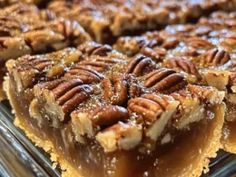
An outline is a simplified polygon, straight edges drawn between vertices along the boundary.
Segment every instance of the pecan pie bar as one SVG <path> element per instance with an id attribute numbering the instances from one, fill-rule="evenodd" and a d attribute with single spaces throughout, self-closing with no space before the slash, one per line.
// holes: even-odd
<path id="1" fill-rule="evenodd" d="M 160 0 L 156 1 L 150 0 L 143 1 L 135 0 L 123 0 L 115 1 L 101 0 L 97 1 L 91 0 L 82 0 L 76 1 L 72 2 L 64 1 L 55 1 L 49 4 L 48 8 L 61 15 L 67 18 L 79 21 L 83 27 L 87 30 L 96 41 L 106 43 L 110 43 L 118 36 L 129 33 L 136 33 L 141 31 L 160 28 L 162 26 L 175 23 L 184 23 L 197 19 L 201 16 L 217 9 L 235 10 L 236 1 L 230 0 L 208 0 L 200 1 L 182 0 L 178 1 L 172 0 Z"/>
<path id="2" fill-rule="evenodd" d="M 6 60 L 29 54 L 47 52 L 57 50 L 69 46 L 77 45 L 91 38 L 89 36 L 77 22 L 63 19 L 61 18 L 56 18 L 55 14 L 47 10 L 39 10 L 36 6 L 19 3 L 5 8 L 0 11 L 0 62 L 1 68 L 0 80 L 2 80 L 5 70 L 4 64 Z"/>
<path id="3" fill-rule="evenodd" d="M 203 170 L 208 168 L 208 158 L 213 157 L 220 146 L 220 140 L 224 118 L 225 107 L 223 101 L 226 93 L 210 86 L 200 86 L 190 83 L 185 74 L 160 65 L 150 58 L 143 55 L 138 55 L 130 58 L 112 49 L 107 45 L 102 45 L 92 42 L 87 42 L 75 48 L 69 48 L 49 54 L 39 55 L 28 55 L 7 62 L 7 67 L 9 74 L 5 81 L 4 86 L 16 116 L 15 124 L 26 132 L 27 136 L 39 146 L 50 153 L 53 161 L 61 165 L 63 176 L 118 177 L 127 177 L 160 176 L 164 177 L 181 176 L 200 176 Z"/>
<path id="4" fill-rule="evenodd" d="M 161 66 L 173 69 L 184 74 L 190 83 L 199 85 L 212 86 L 222 91 L 226 91 L 225 102 L 227 106 L 225 127 L 222 140 L 225 150 L 236 153 L 236 143 L 235 139 L 236 134 L 235 130 L 236 124 L 236 94 L 235 86 L 236 84 L 236 69 L 235 50 L 236 38 L 235 13 L 215 12 L 208 18 L 201 18 L 197 24 L 193 25 L 189 24 L 183 25 L 177 25 L 167 26 L 164 30 L 152 32 L 148 32 L 141 36 L 129 37 L 121 37 L 113 47 L 130 56 L 134 56 L 140 53 L 152 58 L 155 62 Z"/>

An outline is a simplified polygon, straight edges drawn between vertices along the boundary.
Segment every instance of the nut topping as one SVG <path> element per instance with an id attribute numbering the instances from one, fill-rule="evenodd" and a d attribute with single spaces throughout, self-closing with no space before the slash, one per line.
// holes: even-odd
<path id="1" fill-rule="evenodd" d="M 137 121 L 144 124 L 147 128 L 146 132 L 146 136 L 150 138 L 151 140 L 156 141 L 157 139 L 161 134 L 175 111 L 178 105 L 178 102 L 176 101 L 171 97 L 163 95 L 151 94 L 146 94 L 141 97 L 130 99 L 128 103 L 128 110 L 136 116 Z"/>
<path id="2" fill-rule="evenodd" d="M 186 44 L 194 48 L 202 48 L 206 49 L 204 48 L 208 49 L 213 48 L 213 44 L 212 44 L 206 40 L 200 37 L 193 37 L 186 39 L 186 41 L 184 42 L 188 43 Z"/>
<path id="3" fill-rule="evenodd" d="M 201 77 L 195 65 L 189 60 L 179 57 L 174 57 L 176 58 L 172 58 L 165 61 L 165 63 L 168 68 L 172 68 L 174 69 L 176 68 L 181 70 L 187 73 L 194 75 L 199 79 L 201 78 Z"/>
<path id="4" fill-rule="evenodd" d="M 80 65 L 76 66 L 69 70 L 65 75 L 65 77 L 76 77 L 80 78 L 83 82 L 88 84 L 90 83 L 97 82 L 101 81 L 104 77 L 103 75 L 99 73 L 95 70 L 87 68 L 83 66 L 78 66 Z"/>
<path id="5" fill-rule="evenodd" d="M 183 75 L 175 72 L 174 70 L 165 68 L 160 68 L 162 69 L 155 70 L 144 76 L 144 83 L 145 87 L 151 87 L 155 89 L 156 91 L 161 92 L 171 92 L 180 88 L 181 87 L 183 87 L 186 83 L 185 79 Z"/>
<path id="6" fill-rule="evenodd" d="M 153 62 L 151 58 L 146 57 L 142 55 L 138 55 L 138 56 L 132 59 L 129 63 L 126 71 L 127 73 L 131 73 L 135 75 L 135 76 L 139 76 L 143 74 L 144 72 L 154 68 L 155 67 L 155 63 Z"/>
<path id="7" fill-rule="evenodd" d="M 226 63 L 231 59 L 229 54 L 224 50 L 223 49 L 219 49 L 215 48 L 215 49 L 210 50 L 206 53 L 206 57 L 204 57 L 204 59 L 205 63 L 215 65 L 213 66 L 222 65 Z"/>
<path id="8" fill-rule="evenodd" d="M 105 128 L 113 125 L 120 121 L 123 121 L 129 118 L 128 110 L 123 107 L 114 105 L 103 105 L 105 106 L 100 106 L 96 108 L 92 108 L 88 110 L 82 111 L 78 111 L 73 112 L 71 116 L 72 118 L 72 124 L 76 125 L 77 130 L 76 132 L 81 136 L 85 136 L 92 137 L 95 135 L 96 131 L 102 129 L 100 128 Z"/>
<path id="9" fill-rule="evenodd" d="M 103 93 L 103 97 L 105 100 L 109 100 L 112 104 L 119 105 L 123 105 L 127 102 L 128 96 L 128 87 L 127 78 L 126 80 L 125 76 L 113 76 L 112 81 L 108 79 L 104 79 L 102 82 L 102 87 L 104 91 Z"/>
<path id="10" fill-rule="evenodd" d="M 150 48 L 145 46 L 145 47 L 142 48 L 140 52 L 146 56 L 150 57 L 156 61 L 160 61 L 161 59 L 161 57 L 165 56 L 166 52 L 167 51 L 163 48 L 156 47 L 154 48 Z"/>
<path id="11" fill-rule="evenodd" d="M 82 84 L 81 80 L 77 79 L 64 80 L 60 79 L 54 81 L 45 83 L 40 85 L 37 85 L 34 89 L 34 93 L 38 100 L 38 101 L 42 102 L 46 102 L 46 104 L 41 104 L 46 107 L 40 109 L 47 111 L 45 112 L 50 115 L 51 115 L 52 118 L 57 119 L 61 121 L 67 121 L 69 118 L 69 114 L 81 103 L 87 100 L 93 92 L 93 88 L 88 85 Z"/>
<path id="12" fill-rule="evenodd" d="M 78 47 L 78 48 L 82 53 L 86 53 L 88 55 L 92 55 L 107 56 L 107 52 L 108 53 L 112 51 L 112 49 L 109 45 L 105 45 L 99 44 L 95 42 L 87 42 L 83 44 Z"/>
<path id="13" fill-rule="evenodd" d="M 93 124 L 98 125 L 103 127 L 104 126 L 109 126 L 114 124 L 118 122 L 118 121 L 122 121 L 128 119 L 129 117 L 128 111 L 124 108 L 120 106 L 113 106 L 109 105 L 111 106 L 106 106 L 98 108 L 97 107 L 94 111 L 93 109 L 92 118 L 91 116 Z"/>
<path id="14" fill-rule="evenodd" d="M 168 39 L 164 41 L 162 45 L 162 47 L 166 49 L 170 49 L 175 47 L 179 44 L 179 40 L 177 38 L 173 37 L 169 38 L 166 38 Z"/>

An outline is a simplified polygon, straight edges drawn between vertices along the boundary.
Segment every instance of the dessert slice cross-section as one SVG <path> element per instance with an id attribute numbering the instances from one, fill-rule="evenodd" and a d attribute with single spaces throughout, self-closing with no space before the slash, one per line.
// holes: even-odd
<path id="1" fill-rule="evenodd" d="M 200 86 L 190 83 L 184 74 L 162 66 L 155 62 L 150 58 L 140 55 L 133 57 L 128 57 L 112 49 L 107 45 L 102 45 L 92 42 L 87 42 L 75 48 L 69 48 L 52 53 L 41 55 L 28 55 L 7 62 L 8 76 L 5 81 L 4 87 L 14 111 L 16 117 L 15 124 L 25 131 L 26 135 L 39 146 L 51 154 L 52 160 L 60 165 L 63 176 L 124 177 L 134 176 L 138 177 L 147 176 L 200 176 L 204 168 L 208 168 L 209 158 L 214 157 L 221 144 L 220 140 L 224 117 L 225 107 L 223 101 L 225 93 L 209 86 Z"/>

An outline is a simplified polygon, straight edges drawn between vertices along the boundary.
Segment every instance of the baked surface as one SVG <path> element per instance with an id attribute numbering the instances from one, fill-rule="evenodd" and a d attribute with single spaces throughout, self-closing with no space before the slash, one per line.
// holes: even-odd
<path id="1" fill-rule="evenodd" d="M 3 77 L 6 73 L 5 62 L 9 59 L 15 59 L 18 57 L 28 54 L 34 54 L 51 52 L 57 50 L 62 49 L 69 46 L 75 46 L 85 41 L 90 40 L 90 36 L 86 33 L 79 23 L 72 20 L 66 20 L 60 17 L 56 17 L 54 13 L 46 9 L 45 10 L 41 10 L 36 6 L 32 4 L 17 3 L 13 3 L 12 5 L 2 8 L 0 14 L 0 64 L 1 68 L 0 73 L 0 84 L 2 85 Z M 0 98 L 1 100 L 5 98 L 1 85 L 0 88 Z"/>
<path id="2" fill-rule="evenodd" d="M 76 0 L 72 1 L 51 1 L 45 10 L 40 8 L 45 7 L 44 1 L 30 1 L 26 4 L 7 1 L 0 2 L 0 6 L 6 6 L 0 12 L 0 62 L 1 67 L 0 80 L 7 71 L 4 83 L 4 89 L 16 115 L 15 125 L 23 129 L 28 137 L 37 145 L 49 153 L 53 162 L 60 165 L 62 172 L 62 176 L 107 177 L 129 177 L 135 175 L 135 177 L 178 177 L 199 176 L 204 172 L 208 171 L 209 158 L 215 157 L 218 149 L 223 148 L 229 152 L 236 153 L 236 58 L 235 59 L 236 33 L 235 12 L 228 12 L 236 9 L 236 4 L 235 0 L 207 1 L 200 1 L 196 2 L 187 0 L 175 1 L 144 1 L 130 0 L 112 1 L 106 0 L 96 1 Z M 94 42 L 90 39 L 104 43 L 114 43 L 113 48 L 109 45 Z M 132 36 L 123 36 L 128 34 Z"/>
<path id="3" fill-rule="evenodd" d="M 87 30 L 96 41 L 101 43 L 112 43 L 117 36 L 127 34 L 134 34 L 141 31 L 151 30 L 159 28 L 170 24 L 185 23 L 190 21 L 194 21 L 200 17 L 218 9 L 233 10 L 235 9 L 236 5 L 235 1 L 229 0 L 223 0 L 219 1 L 211 0 L 197 1 L 183 0 L 179 1 L 171 0 L 167 1 L 163 0 L 154 1 L 148 0 L 143 1 L 135 0 L 108 1 L 104 0 L 95 1 L 91 0 L 81 0 L 72 2 L 64 1 L 55 1 L 47 5 L 49 9 L 62 16 L 79 21 L 83 27 Z"/>
<path id="4" fill-rule="evenodd" d="M 164 30 L 152 32 L 148 32 L 140 36 L 128 37 L 123 37 L 119 38 L 114 46 L 116 49 L 130 56 L 135 56 L 141 53 L 152 58 L 157 63 L 162 66 L 176 70 L 176 71 L 185 73 L 189 81 L 189 82 L 201 85 L 209 85 L 226 92 L 225 100 L 227 107 L 225 129 L 223 132 L 223 136 L 222 140 L 224 148 L 227 151 L 235 153 L 235 121 L 235 106 L 236 100 L 234 88 L 235 88 L 235 45 L 234 41 L 235 31 L 234 21 L 235 17 L 235 13 L 226 13 L 221 11 L 213 13 L 209 18 L 202 17 L 197 24 L 173 25 L 167 26 Z"/>
<path id="5" fill-rule="evenodd" d="M 16 124 L 25 130 L 30 137 L 43 148 L 47 149 L 35 136 L 48 141 L 53 154 L 57 156 L 62 167 L 69 165 L 69 169 L 76 169 L 78 174 L 85 176 L 108 176 L 120 176 L 127 177 L 134 173 L 142 177 L 146 172 L 151 176 L 162 174 L 162 176 L 189 176 L 187 175 L 199 176 L 209 163 L 208 158 L 215 156 L 215 152 L 221 147 L 220 140 L 225 107 L 223 103 L 224 93 L 212 87 L 199 86 L 191 84 L 181 73 L 159 66 L 149 58 L 141 55 L 133 58 L 129 58 L 114 50 L 108 45 L 103 45 L 92 42 L 87 42 L 76 48 L 69 48 L 56 52 L 44 55 L 26 56 L 6 62 L 10 77 L 5 81 L 5 89 L 13 107 L 17 118 Z M 182 163 L 169 163 L 174 158 Z M 145 160 L 145 164 L 140 165 L 140 161 Z M 88 152 L 91 156 L 85 156 Z M 212 139 L 206 142 L 205 139 Z M 156 165 L 156 161 L 161 162 Z M 25 127 L 26 123 L 30 126 Z"/>

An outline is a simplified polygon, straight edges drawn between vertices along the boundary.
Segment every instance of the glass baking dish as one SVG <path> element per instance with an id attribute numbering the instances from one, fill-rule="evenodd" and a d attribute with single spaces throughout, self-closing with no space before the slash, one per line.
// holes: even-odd
<path id="1" fill-rule="evenodd" d="M 26 137 L 25 137 L 24 133 L 13 125 L 13 116 L 8 102 L 7 101 L 0 103 L 0 177 L 60 177 L 60 169 L 54 167 L 51 162 L 48 155 L 44 151 L 39 148 L 35 147 L 31 141 Z M 210 172 L 201 176 L 203 177 L 236 177 L 236 155 L 229 154 L 223 151 L 219 151 L 216 158 L 211 160 L 210 167 Z"/>

